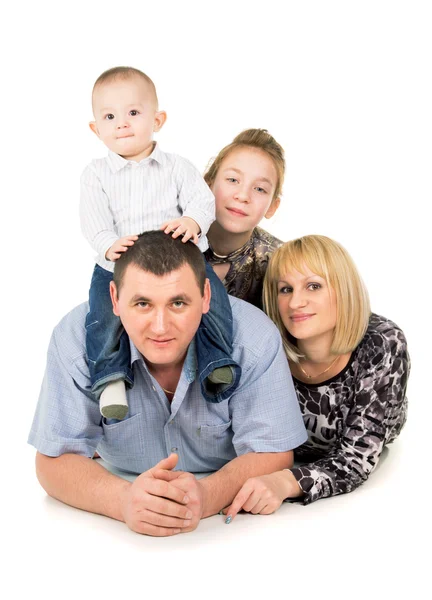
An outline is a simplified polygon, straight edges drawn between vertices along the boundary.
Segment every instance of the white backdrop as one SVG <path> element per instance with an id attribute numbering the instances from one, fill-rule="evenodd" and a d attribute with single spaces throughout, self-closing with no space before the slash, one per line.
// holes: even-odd
<path id="1" fill-rule="evenodd" d="M 160 583 L 163 598 L 241 595 L 253 596 L 273 592 L 326 596 L 330 588 L 334 598 L 367 585 L 371 569 L 383 575 L 367 592 L 370 599 L 421 583 L 423 572 L 416 572 L 418 536 L 431 524 L 424 503 L 430 478 L 422 464 L 427 461 L 431 411 L 428 385 L 431 320 L 430 229 L 432 120 L 431 65 L 431 3 L 409 1 L 207 2 L 185 1 L 56 3 L 43 1 L 23 2 L 2 10 L 2 59 L 1 130 L 3 265 L 2 272 L 3 358 L 3 425 L 0 439 L 4 468 L 3 516 L 14 589 L 45 592 L 45 597 L 106 595 L 143 592 Z M 93 157 L 105 155 L 105 149 L 87 127 L 92 117 L 90 98 L 93 82 L 102 71 L 116 65 L 134 65 L 152 76 L 168 120 L 157 139 L 165 150 L 183 154 L 203 170 L 209 159 L 245 127 L 266 127 L 286 149 L 287 173 L 282 206 L 274 218 L 262 225 L 284 240 L 313 232 L 330 236 L 344 244 L 356 262 L 370 291 L 373 310 L 394 320 L 407 334 L 413 365 L 409 391 L 411 405 L 408 424 L 389 454 L 395 456 L 383 479 L 372 479 L 355 494 L 321 503 L 319 508 L 292 507 L 289 528 L 273 531 L 271 538 L 262 537 L 269 521 L 244 517 L 227 544 L 205 522 L 198 531 L 167 546 L 166 540 L 146 540 L 140 548 L 135 536 L 113 538 L 104 529 L 106 520 L 76 512 L 46 499 L 33 474 L 33 450 L 26 443 L 44 369 L 46 350 L 52 328 L 66 312 L 86 298 L 95 255 L 81 235 L 78 216 L 80 173 Z M 360 520 L 342 519 L 344 508 L 355 502 Z M 278 554 L 270 563 L 267 544 Z M 119 559 L 110 565 L 107 557 L 119 552 Z M 70 528 L 73 514 L 79 529 Z"/>

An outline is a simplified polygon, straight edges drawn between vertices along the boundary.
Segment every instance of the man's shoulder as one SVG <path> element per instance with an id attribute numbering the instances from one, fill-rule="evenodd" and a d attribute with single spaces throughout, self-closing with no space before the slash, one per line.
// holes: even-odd
<path id="1" fill-rule="evenodd" d="M 233 324 L 233 342 L 245 346 L 256 347 L 261 346 L 263 339 L 274 338 L 275 342 L 279 340 L 280 336 L 278 329 L 268 316 L 262 310 L 247 302 L 229 295 L 229 300 L 232 308 Z"/>
<path id="2" fill-rule="evenodd" d="M 89 309 L 88 302 L 84 302 L 76 307 L 66 314 L 54 328 L 52 336 L 59 352 L 72 358 L 76 356 L 85 354 L 85 319 Z"/>

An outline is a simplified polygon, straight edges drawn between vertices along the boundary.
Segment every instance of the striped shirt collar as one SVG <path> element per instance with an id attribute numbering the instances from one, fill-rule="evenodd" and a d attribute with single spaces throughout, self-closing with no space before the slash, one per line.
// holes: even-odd
<path id="1" fill-rule="evenodd" d="M 143 159 L 138 163 L 136 161 L 132 161 L 128 160 L 113 152 L 109 150 L 106 160 L 112 172 L 115 173 L 119 171 L 125 167 L 129 164 L 137 165 L 141 166 L 149 163 L 149 162 L 154 160 L 163 166 L 165 165 L 166 161 L 165 153 L 160 149 L 156 142 L 155 143 L 152 153 L 147 157 Z"/>
<path id="2" fill-rule="evenodd" d="M 186 378 L 189 383 L 191 383 L 195 380 L 197 368 L 195 339 L 194 337 L 189 345 L 185 360 L 183 366 L 183 370 L 185 373 Z M 141 361 L 145 368 L 147 372 L 149 371 L 142 355 L 130 339 L 131 360 L 131 364 L 137 361 Z"/>

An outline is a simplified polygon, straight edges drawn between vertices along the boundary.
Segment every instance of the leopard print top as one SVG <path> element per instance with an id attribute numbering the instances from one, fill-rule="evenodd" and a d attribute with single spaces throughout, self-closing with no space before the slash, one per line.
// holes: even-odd
<path id="1" fill-rule="evenodd" d="M 399 434 L 406 421 L 407 411 L 406 387 L 410 369 L 410 361 L 405 337 L 402 331 L 391 321 L 372 313 L 365 336 L 352 354 L 349 362 L 343 371 L 328 381 L 318 384 L 307 384 L 294 379 L 295 385 L 308 435 L 308 441 L 294 451 L 296 460 L 307 463 L 291 469 L 304 493 L 300 501 L 307 504 L 327 496 L 350 492 L 366 480 L 377 464 L 384 445 L 393 441 Z"/>
<path id="2" fill-rule="evenodd" d="M 223 284 L 229 294 L 246 301 L 261 309 L 263 308 L 262 302 L 263 282 L 266 270 L 271 256 L 275 250 L 284 243 L 268 232 L 256 226 L 245 245 L 222 258 L 215 255 L 211 247 L 204 253 L 206 258 L 211 265 L 230 262 L 230 267 L 224 279 Z"/>

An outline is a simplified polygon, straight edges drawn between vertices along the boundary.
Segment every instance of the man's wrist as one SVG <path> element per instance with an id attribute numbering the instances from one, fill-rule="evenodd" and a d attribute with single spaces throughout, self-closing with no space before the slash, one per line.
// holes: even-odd
<path id="1" fill-rule="evenodd" d="M 128 503 L 130 491 L 133 484 L 129 481 L 123 480 L 122 485 L 119 486 L 117 497 L 116 508 L 114 518 L 122 522 L 126 522 L 126 518 L 125 514 Z"/>
<path id="2" fill-rule="evenodd" d="M 218 511 L 212 511 L 211 507 L 209 506 L 210 502 L 209 501 L 211 496 L 209 493 L 208 485 L 206 485 L 205 480 L 208 478 L 204 478 L 197 481 L 198 486 L 201 493 L 201 507 L 202 511 L 201 518 L 205 518 L 214 514 Z"/>

